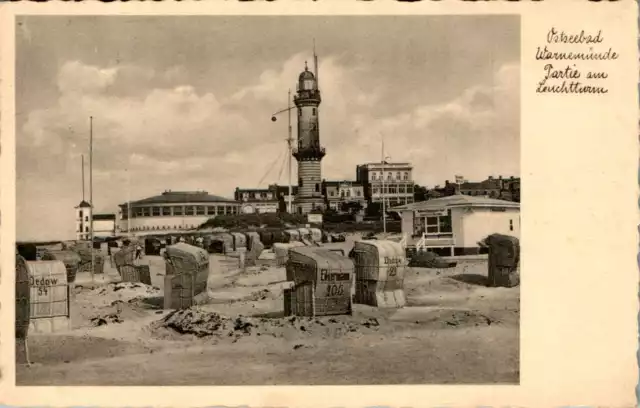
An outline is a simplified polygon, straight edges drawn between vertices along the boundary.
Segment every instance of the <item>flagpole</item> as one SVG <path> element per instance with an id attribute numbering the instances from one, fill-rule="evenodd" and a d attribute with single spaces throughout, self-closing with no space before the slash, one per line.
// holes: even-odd
<path id="1" fill-rule="evenodd" d="M 291 181 L 292 173 L 292 137 L 291 114 L 291 91 L 289 88 L 288 95 L 288 103 L 287 107 L 288 113 L 288 206 L 287 211 L 290 215 L 292 212 L 292 179 Z"/>
<path id="2" fill-rule="evenodd" d="M 93 222 L 93 212 L 94 208 L 93 199 L 93 118 L 94 117 L 90 116 L 90 130 L 89 153 L 89 163 L 90 171 L 89 180 L 90 212 L 89 229 L 90 227 L 90 240 L 91 262 L 91 278 L 93 284 L 94 278 L 95 256 L 93 246 L 94 235 Z"/>
<path id="3" fill-rule="evenodd" d="M 384 151 L 384 136 L 381 136 L 381 154 L 382 176 L 382 190 L 381 195 L 382 199 L 383 219 L 383 231 L 386 235 L 386 217 L 385 182 L 384 165 L 385 160 Z"/>

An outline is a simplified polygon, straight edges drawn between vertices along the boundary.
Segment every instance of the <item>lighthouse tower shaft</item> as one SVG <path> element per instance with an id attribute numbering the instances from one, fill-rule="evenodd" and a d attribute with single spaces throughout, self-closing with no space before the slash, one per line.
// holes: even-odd
<path id="1" fill-rule="evenodd" d="M 295 202 L 297 209 L 299 213 L 307 213 L 315 209 L 322 209 L 324 205 L 324 199 L 322 193 L 321 161 L 325 154 L 325 149 L 321 147 L 319 135 L 319 106 L 321 102 L 320 92 L 318 88 L 317 77 L 305 67 L 305 71 L 300 74 L 297 89 L 297 93 L 294 97 L 294 102 L 297 108 L 297 128 L 298 132 L 297 145 L 292 154 L 298 162 L 298 191 Z"/>

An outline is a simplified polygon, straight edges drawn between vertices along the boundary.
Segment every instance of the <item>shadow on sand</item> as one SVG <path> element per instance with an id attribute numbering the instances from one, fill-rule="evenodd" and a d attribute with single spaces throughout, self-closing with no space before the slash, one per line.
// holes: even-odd
<path id="1" fill-rule="evenodd" d="M 284 315 L 284 311 L 283 310 L 279 310 L 279 311 L 268 312 L 262 313 L 258 313 L 251 316 L 253 317 L 260 318 L 273 319 L 277 319 L 285 317 Z"/>
<path id="2" fill-rule="evenodd" d="M 460 274 L 456 275 L 450 276 L 451 279 L 464 283 L 480 286 L 487 286 L 488 282 L 487 277 L 482 275 L 474 274 Z"/>

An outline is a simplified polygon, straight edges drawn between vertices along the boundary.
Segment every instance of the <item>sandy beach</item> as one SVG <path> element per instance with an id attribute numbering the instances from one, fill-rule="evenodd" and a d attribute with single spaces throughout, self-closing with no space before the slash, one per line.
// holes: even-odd
<path id="1" fill-rule="evenodd" d="M 484 285 L 487 274 L 487 260 L 460 261 L 454 269 L 408 268 L 404 286 L 408 305 L 401 309 L 383 310 L 364 305 L 354 305 L 353 316 L 283 317 L 283 290 L 285 286 L 285 270 L 268 261 L 242 271 L 236 267 L 235 261 L 219 255 L 211 255 L 212 266 L 208 286 L 211 302 L 185 311 L 162 311 L 164 263 L 161 257 L 146 256 L 143 261 L 151 266 L 152 286 L 136 283 L 121 283 L 115 269 L 106 264 L 104 277 L 97 275 L 94 284 L 86 273 L 78 276 L 71 303 L 72 330 L 64 333 L 29 335 L 31 367 L 17 365 L 17 385 L 305 385 L 495 383 L 516 384 L 519 380 L 519 288 L 489 288 Z M 353 243 L 327 244 L 349 250 Z"/>

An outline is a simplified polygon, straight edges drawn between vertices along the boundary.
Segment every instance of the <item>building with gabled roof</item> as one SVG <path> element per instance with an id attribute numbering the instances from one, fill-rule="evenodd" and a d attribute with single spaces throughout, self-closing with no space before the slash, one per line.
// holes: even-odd
<path id="1" fill-rule="evenodd" d="M 516 202 L 503 200 L 482 196 L 456 194 L 454 195 L 409 204 L 391 208 L 390 211 L 398 213 L 401 218 L 402 233 L 407 236 L 409 244 L 417 244 L 420 240 L 429 250 L 446 256 L 477 254 L 480 250 L 478 243 L 489 235 L 497 233 L 520 238 L 520 204 Z"/>

